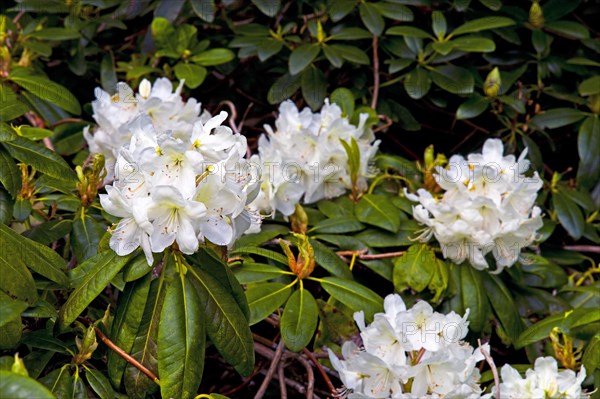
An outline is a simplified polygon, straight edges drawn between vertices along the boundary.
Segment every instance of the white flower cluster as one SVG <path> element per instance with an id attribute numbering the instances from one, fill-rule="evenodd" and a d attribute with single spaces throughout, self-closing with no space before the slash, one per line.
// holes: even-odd
<path id="1" fill-rule="evenodd" d="M 460 155 L 452 155 L 446 168 L 436 167 L 435 181 L 446 191 L 440 200 L 424 189 L 419 189 L 417 195 L 406 193 L 407 198 L 421 203 L 413 207 L 413 215 L 416 220 L 428 227 L 420 238 L 427 240 L 434 234 L 442 248 L 444 256 L 459 264 L 466 259 L 478 270 L 490 268 L 484 256 L 491 252 L 495 258 L 498 274 L 505 267 L 509 267 L 515 263 L 522 248 L 530 245 L 534 240 L 538 229 L 542 226 L 541 209 L 534 205 L 538 191 L 542 186 L 542 181 L 535 171 L 532 177 L 527 177 L 523 174 L 529 167 L 529 161 L 525 159 L 527 151 L 523 151 L 517 161 L 513 155 L 503 156 L 503 143 L 497 139 L 488 139 L 484 144 L 482 153 L 469 154 L 466 160 Z"/>
<path id="2" fill-rule="evenodd" d="M 192 98 L 184 102 L 180 94 L 183 87 L 183 80 L 174 91 L 171 82 L 165 78 L 159 78 L 153 85 L 146 79 L 141 81 L 137 95 L 125 82 L 119 82 L 116 87 L 117 92 L 112 96 L 98 87 L 96 90 L 96 100 L 92 102 L 93 116 L 98 126 L 92 134 L 89 127 L 84 128 L 84 136 L 88 144 L 90 152 L 104 154 L 107 174 L 104 182 L 108 183 L 114 179 L 114 166 L 121 148 L 129 143 L 131 139 L 131 132 L 128 127 L 130 122 L 141 115 L 145 115 L 150 118 L 156 130 L 160 132 L 171 131 L 175 135 L 187 135 L 191 134 L 194 124 L 199 121 L 205 123 L 211 116 L 206 110 L 200 115 L 201 104 Z"/>
<path id="3" fill-rule="evenodd" d="M 152 252 L 159 253 L 175 243 L 183 253 L 190 254 L 197 250 L 200 242 L 206 239 L 218 245 L 229 245 L 255 222 L 259 222 L 245 207 L 252 198 L 251 192 L 258 187 L 244 158 L 247 146 L 245 137 L 232 132 L 230 128 L 221 125 L 228 115 L 224 112 L 203 122 L 199 117 L 189 126 L 174 117 L 172 126 L 162 119 L 165 124 L 156 123 L 151 116 L 143 112 L 121 126 L 114 125 L 118 134 L 122 133 L 130 138 L 129 142 L 118 150 L 115 168 L 115 179 L 112 185 L 106 186 L 106 194 L 100 194 L 101 204 L 106 212 L 122 218 L 112 232 L 110 246 L 118 255 L 126 255 L 141 246 L 150 265 L 153 259 Z M 168 101 L 161 105 L 158 97 L 150 97 L 156 101 L 152 110 L 166 110 L 174 105 Z M 142 93 L 154 93 L 156 85 L 152 90 L 141 88 Z M 180 111 L 189 108 L 187 104 L 182 104 Z M 163 85 L 165 81 L 159 80 L 158 85 Z M 189 104 L 196 104 L 195 100 L 190 100 Z M 116 142 L 116 137 L 109 145 Z"/>
<path id="4" fill-rule="evenodd" d="M 525 398 L 536 399 L 585 399 L 590 397 L 590 394 L 582 392 L 581 385 L 586 376 L 586 372 L 583 366 L 578 374 L 571 370 L 566 370 L 559 372 L 556 360 L 552 357 L 541 357 L 536 359 L 533 369 L 528 369 L 525 378 L 521 377 L 517 370 L 508 365 L 504 365 L 501 370 L 500 399 L 521 399 Z"/>
<path id="5" fill-rule="evenodd" d="M 257 198 L 253 203 L 253 207 L 263 213 L 272 214 L 277 210 L 286 216 L 293 213 L 296 205 L 304 195 L 303 203 L 313 203 L 325 198 L 333 198 L 344 194 L 352 185 L 347 154 L 340 140 L 350 144 L 352 139 L 356 140 L 360 153 L 360 165 L 358 185 L 362 187 L 366 186 L 366 179 L 368 163 L 377 150 L 380 141 L 374 141 L 374 134 L 366 125 L 367 114 L 361 114 L 358 126 L 352 125 L 336 104 L 330 104 L 327 100 L 319 113 L 314 113 L 307 107 L 300 112 L 293 102 L 288 100 L 282 103 L 279 108 L 279 115 L 275 123 L 275 130 L 270 126 L 264 126 L 267 133 L 259 138 L 258 155 L 251 157 L 251 162 L 261 166 L 263 183 Z"/>
<path id="6" fill-rule="evenodd" d="M 345 342 L 342 348 L 344 360 L 340 360 L 329 350 L 329 357 L 347 391 L 347 397 L 351 399 L 382 398 L 404 399 L 441 398 L 471 399 L 484 397 L 489 398 L 490 394 L 482 396 L 482 391 L 478 383 L 480 376 L 475 364 L 485 358 L 479 349 L 475 349 L 467 343 L 462 342 L 468 331 L 467 313 L 463 318 L 453 312 L 447 315 L 435 312 L 427 302 L 421 301 L 408 310 L 400 296 L 393 294 L 386 297 L 384 303 L 385 313 L 375 314 L 373 323 L 366 327 L 363 312 L 356 312 L 354 317 L 360 329 L 364 348 L 360 349 L 351 341 Z M 489 350 L 488 346 L 484 345 L 484 350 Z"/>

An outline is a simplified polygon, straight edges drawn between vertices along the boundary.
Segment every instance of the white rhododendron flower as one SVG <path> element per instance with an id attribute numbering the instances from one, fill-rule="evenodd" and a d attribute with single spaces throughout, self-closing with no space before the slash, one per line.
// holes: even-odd
<path id="1" fill-rule="evenodd" d="M 249 211 L 247 205 L 256 195 L 258 184 L 250 164 L 244 159 L 247 144 L 244 136 L 233 133 L 231 129 L 220 124 L 228 117 L 226 111 L 205 120 L 195 117 L 185 121 L 191 125 L 184 128 L 168 129 L 167 121 L 161 116 L 158 122 L 151 116 L 168 110 L 161 108 L 165 103 L 174 99 L 172 106 L 176 106 L 181 100 L 178 93 L 172 95 L 170 84 L 158 83 L 153 87 L 143 81 L 139 96 L 146 97 L 147 102 L 157 99 L 152 106 L 142 103 L 139 107 L 150 107 L 118 128 L 114 132 L 128 132 L 130 140 L 119 149 L 115 162 L 113 184 L 106 187 L 106 194 L 100 194 L 101 203 L 106 212 L 123 219 L 113 228 L 110 246 L 119 256 L 127 255 L 141 246 L 150 265 L 153 261 L 152 253 L 158 253 L 175 244 L 182 253 L 191 254 L 197 250 L 200 242 L 206 239 L 218 245 L 230 245 L 243 233 L 260 223 L 260 218 Z M 180 103 L 180 111 L 188 108 L 188 104 Z M 176 127 L 180 121 L 175 117 L 171 120 Z"/>
<path id="2" fill-rule="evenodd" d="M 118 82 L 115 95 L 111 95 L 99 88 L 96 89 L 96 100 L 92 102 L 93 116 L 98 126 L 92 132 L 88 126 L 84 130 L 84 136 L 87 142 L 91 153 L 99 153 L 104 155 L 107 174 L 105 180 L 106 184 L 114 179 L 114 165 L 119 154 L 120 149 L 129 143 L 133 134 L 130 123 L 142 114 L 149 117 L 155 129 L 160 132 L 171 131 L 174 137 L 186 137 L 191 134 L 196 122 L 205 122 L 212 116 L 207 112 L 200 113 L 201 104 L 191 97 L 186 103 L 181 96 L 183 80 L 174 91 L 171 82 L 166 78 L 158 78 L 153 85 L 145 79 L 141 82 L 137 94 L 125 82 Z"/>
<path id="3" fill-rule="evenodd" d="M 525 159 L 526 149 L 517 160 L 513 155 L 503 156 L 503 143 L 497 139 L 488 139 L 484 144 L 481 154 L 469 154 L 466 159 L 458 155 L 452 155 L 446 168 L 436 167 L 435 180 L 445 191 L 441 198 L 436 198 L 426 190 L 420 188 L 416 194 L 405 193 L 408 199 L 421 203 L 413 207 L 413 215 L 417 221 L 427 226 L 420 238 L 426 241 L 433 235 L 441 245 L 445 257 L 458 264 L 467 259 L 478 271 L 489 268 L 485 255 L 492 253 L 495 259 L 498 273 L 506 267 L 512 266 L 518 259 L 521 249 L 532 244 L 536 236 L 536 231 L 543 225 L 540 208 L 534 205 L 539 190 L 544 183 L 535 171 L 530 178 L 522 174 L 529 169 L 529 161 Z"/>
<path id="4" fill-rule="evenodd" d="M 581 385 L 586 376 L 586 372 L 583 366 L 578 374 L 571 370 L 566 370 L 559 372 L 556 360 L 552 357 L 541 357 L 536 359 L 533 369 L 528 369 L 524 378 L 513 368 L 509 365 L 504 365 L 501 370 L 500 399 L 519 399 L 523 398 L 538 399 L 582 399 L 589 398 L 591 395 L 582 391 Z"/>
<path id="5" fill-rule="evenodd" d="M 334 367 L 339 373 L 349 399 L 366 398 L 418 399 L 423 398 L 490 398 L 491 394 L 482 395 L 482 390 L 478 383 L 480 375 L 476 364 L 484 359 L 482 352 L 462 341 L 468 331 L 467 313 L 463 318 L 453 312 L 446 315 L 437 312 L 426 302 L 418 302 L 411 309 L 407 309 L 401 297 L 395 293 L 386 297 L 384 303 L 384 313 L 375 314 L 373 323 L 366 326 L 363 312 L 355 313 L 354 318 L 361 332 L 363 347 L 359 348 L 352 342 L 345 342 L 342 348 L 343 360 L 338 359 L 334 353 L 329 350 L 329 357 Z M 489 346 L 484 344 L 483 349 L 489 352 Z"/>
<path id="6" fill-rule="evenodd" d="M 319 113 L 314 113 L 307 107 L 300 112 L 293 102 L 289 100 L 282 103 L 279 108 L 279 115 L 275 123 L 275 128 L 265 126 L 266 134 L 259 138 L 258 153 L 250 161 L 260 166 L 263 181 L 260 192 L 252 205 L 263 214 L 272 214 L 277 210 L 286 216 L 293 213 L 296 205 L 303 196 L 303 203 L 313 203 L 322 199 L 338 197 L 353 187 L 348 162 L 348 156 L 340 140 L 350 144 L 352 139 L 356 140 L 360 153 L 359 177 L 357 183 L 362 188 L 366 187 L 366 178 L 368 165 L 378 148 L 379 140 L 375 141 L 373 131 L 366 126 L 367 114 L 361 114 L 358 126 L 351 125 L 347 117 L 343 117 L 340 107 L 326 101 Z"/>

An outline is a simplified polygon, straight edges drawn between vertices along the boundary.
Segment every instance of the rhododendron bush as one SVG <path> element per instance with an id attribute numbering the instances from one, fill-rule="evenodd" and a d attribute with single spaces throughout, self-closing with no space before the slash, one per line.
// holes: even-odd
<path id="1" fill-rule="evenodd" d="M 396 0 L 364 1 L 326 0 L 313 2 L 166 0 L 11 0 L 0 5 L 0 398 L 267 398 L 576 398 L 600 398 L 600 235 L 600 86 L 596 22 L 599 10 L 587 1 L 534 0 L 530 2 Z"/>

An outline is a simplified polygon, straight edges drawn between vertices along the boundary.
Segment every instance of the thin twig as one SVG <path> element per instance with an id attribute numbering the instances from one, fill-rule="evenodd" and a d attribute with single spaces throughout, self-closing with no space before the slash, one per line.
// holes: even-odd
<path id="1" fill-rule="evenodd" d="M 570 245 L 568 246 L 564 246 L 563 249 L 571 251 L 578 251 L 585 252 L 600 253 L 600 246 L 588 245 Z"/>
<path id="2" fill-rule="evenodd" d="M 281 399 L 287 399 L 287 391 L 285 379 L 284 368 L 284 363 L 282 362 L 281 361 L 278 367 L 278 372 L 277 376 L 279 381 L 280 389 L 280 395 Z"/>
<path id="3" fill-rule="evenodd" d="M 370 260 L 390 258 L 397 257 L 404 255 L 407 251 L 401 251 L 385 253 L 377 254 L 370 254 L 366 253 L 367 249 L 359 250 L 351 251 L 353 250 L 342 251 L 338 251 L 335 253 L 341 257 L 346 256 L 355 256 L 359 259 L 364 260 Z"/>
<path id="4" fill-rule="evenodd" d="M 285 345 L 281 339 L 275 352 L 268 370 L 262 383 L 253 399 L 262 399 L 268 387 L 270 382 L 273 378 L 273 377 L 281 359 Z"/>
<path id="5" fill-rule="evenodd" d="M 54 128 L 58 126 L 63 124 L 68 123 L 85 122 L 83 119 L 79 118 L 64 118 L 56 122 L 51 125 L 51 128 Z"/>
<path id="6" fill-rule="evenodd" d="M 158 384 L 161 382 L 155 374 L 140 363 L 134 358 L 128 354 L 122 349 L 115 344 L 98 328 L 94 326 L 95 333 L 102 341 L 106 345 L 143 373 L 156 383 Z"/>
<path id="7" fill-rule="evenodd" d="M 374 129 L 373 128 L 373 133 L 377 133 L 378 132 L 386 129 L 392 125 L 393 123 L 393 121 L 386 115 L 378 115 L 379 119 L 384 121 L 384 124 Z"/>
<path id="8" fill-rule="evenodd" d="M 220 104 L 224 104 L 228 106 L 230 110 L 230 117 L 229 121 L 232 129 L 234 133 L 239 134 L 239 130 L 237 126 L 235 121 L 237 118 L 237 111 L 235 106 L 231 101 L 227 100 L 225 100 L 220 103 Z"/>
<path id="9" fill-rule="evenodd" d="M 478 339 L 478 343 L 480 351 L 489 365 L 491 369 L 493 375 L 495 386 L 495 398 L 500 398 L 500 382 L 497 369 L 493 360 L 489 353 L 485 350 L 484 350 L 480 339 Z"/>
<path id="10" fill-rule="evenodd" d="M 315 382 L 313 369 L 309 362 L 301 356 L 294 353 L 289 353 L 288 351 L 287 356 L 291 357 L 296 360 L 303 365 L 307 373 L 307 377 L 306 398 L 309 399 L 313 399 L 314 383 Z"/>
<path id="11" fill-rule="evenodd" d="M 317 368 L 319 372 L 324 380 L 330 391 L 331 396 L 332 395 L 336 394 L 336 390 L 334 386 L 329 378 L 327 374 L 324 370 L 321 365 L 314 356 L 312 352 L 311 352 L 305 348 L 304 348 L 303 352 L 312 362 Z"/>
<path id="12" fill-rule="evenodd" d="M 372 40 L 373 48 L 373 69 L 374 84 L 373 95 L 372 99 L 371 108 L 375 110 L 377 106 L 379 89 L 380 87 L 379 64 L 378 49 L 378 36 L 374 35 Z"/>

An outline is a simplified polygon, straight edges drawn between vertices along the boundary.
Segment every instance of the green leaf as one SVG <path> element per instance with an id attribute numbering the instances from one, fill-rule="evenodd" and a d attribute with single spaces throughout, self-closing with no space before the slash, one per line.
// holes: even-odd
<path id="1" fill-rule="evenodd" d="M 289 98 L 300 88 L 301 84 L 301 75 L 291 75 L 286 73 L 276 80 L 270 88 L 267 95 L 267 99 L 270 104 L 277 104 Z"/>
<path id="2" fill-rule="evenodd" d="M 2 99 L 2 103 L 0 106 L 0 121 L 9 121 L 18 117 L 22 115 L 29 110 L 27 106 L 21 102 L 17 100 L 17 97 L 10 87 L 1 83 L 0 84 L 0 99 Z"/>
<path id="3" fill-rule="evenodd" d="M 418 292 L 420 292 L 428 286 L 433 276 L 435 269 L 436 259 L 435 254 L 431 248 L 425 244 L 416 244 L 408 248 L 405 254 L 398 258 L 394 259 L 393 280 L 395 291 L 399 292 L 408 287 Z"/>
<path id="4" fill-rule="evenodd" d="M 131 259 L 125 266 L 123 270 L 123 279 L 125 282 L 129 282 L 137 280 L 143 277 L 148 274 L 152 270 L 152 266 L 148 265 L 145 255 L 141 253 Z"/>
<path id="5" fill-rule="evenodd" d="M 600 62 L 595 61 L 587 58 L 581 57 L 574 57 L 567 60 L 567 63 L 575 65 L 580 65 L 589 66 L 600 67 Z"/>
<path id="6" fill-rule="evenodd" d="M 18 256 L 12 260 L 17 259 L 25 264 L 33 271 L 55 282 L 64 286 L 68 286 L 68 280 L 65 273 L 66 267 L 66 261 L 54 251 L 46 246 L 29 239 L 18 234 L 8 227 L 0 224 L 0 231 L 3 235 L 0 239 L 0 247 L 8 248 L 12 248 Z"/>
<path id="7" fill-rule="evenodd" d="M 106 232 L 105 228 L 88 215 L 83 214 L 83 217 L 77 217 L 73 223 L 71 235 L 71 240 L 74 252 L 79 262 L 83 262 L 88 259 L 96 255 L 98 251 L 98 245 L 100 240 Z"/>
<path id="8" fill-rule="evenodd" d="M 279 253 L 274 251 L 259 247 L 243 247 L 239 248 L 235 248 L 235 250 L 231 251 L 230 254 L 232 256 L 239 254 L 253 254 L 261 256 L 273 260 L 282 264 L 286 266 L 288 265 L 288 261 L 286 257 Z"/>
<path id="9" fill-rule="evenodd" d="M 570 236 L 577 240 L 582 237 L 585 226 L 585 220 L 580 208 L 562 193 L 560 192 L 555 192 L 552 197 L 552 205 L 557 213 L 558 219 Z"/>
<path id="10" fill-rule="evenodd" d="M 235 54 L 231 50 L 223 48 L 214 48 L 203 52 L 190 58 L 191 61 L 198 64 L 202 66 L 213 66 L 223 64 L 229 62 L 235 58 Z"/>
<path id="11" fill-rule="evenodd" d="M 5 370 L 0 370 L 0 397 L 4 398 L 19 399 L 30 399 L 35 398 L 54 399 L 55 397 L 50 391 L 37 381 L 31 378 Z"/>
<path id="12" fill-rule="evenodd" d="M 494 29 L 509 26 L 515 25 L 515 21 L 511 19 L 506 17 L 493 16 L 491 17 L 487 17 L 471 20 L 460 26 L 451 32 L 451 36 L 455 36 L 464 34 L 469 33 L 479 32 L 485 30 Z"/>
<path id="13" fill-rule="evenodd" d="M 316 224 L 309 232 L 317 232 L 321 234 L 328 233 L 338 234 L 345 233 L 353 232 L 362 230 L 365 226 L 353 216 L 343 216 L 333 219 L 326 219 Z"/>
<path id="14" fill-rule="evenodd" d="M 352 0 L 332 0 L 329 4 L 329 14 L 333 22 L 337 22 L 343 18 L 347 15 L 353 10 L 356 5 L 356 1 Z"/>
<path id="15" fill-rule="evenodd" d="M 495 51 L 496 47 L 494 41 L 488 38 L 469 36 L 465 36 L 453 40 L 449 43 L 452 43 L 454 49 L 466 52 L 491 52 Z"/>
<path id="16" fill-rule="evenodd" d="M 41 144 L 22 137 L 17 137 L 13 140 L 4 142 L 3 144 L 10 154 L 13 157 L 24 163 L 33 167 L 37 170 L 50 176 L 62 180 L 71 181 L 75 181 L 76 178 L 74 173 L 62 157 L 50 150 Z"/>
<path id="17" fill-rule="evenodd" d="M 544 26 L 547 30 L 570 39 L 587 39 L 591 36 L 588 28 L 581 24 L 573 21 L 559 20 L 560 21 L 547 22 Z"/>
<path id="18" fill-rule="evenodd" d="M 427 32 L 418 28 L 410 26 L 397 26 L 391 28 L 387 30 L 386 34 L 391 35 L 405 36 L 418 38 L 425 39 L 433 39 L 433 36 Z"/>
<path id="19" fill-rule="evenodd" d="M 233 271 L 236 278 L 240 284 L 246 284 L 266 281 L 280 277 L 283 275 L 287 274 L 285 271 L 275 266 L 259 263 L 252 263 L 244 262 L 243 264 L 234 268 Z"/>
<path id="20" fill-rule="evenodd" d="M 431 80 L 428 72 L 421 68 L 417 67 L 406 75 L 406 77 L 404 80 L 404 87 L 407 93 L 411 98 L 415 99 L 419 99 L 425 96 L 429 92 L 431 84 Z"/>
<path id="21" fill-rule="evenodd" d="M 578 87 L 579 94 L 582 96 L 588 96 L 600 93 L 600 76 L 596 75 L 581 82 Z"/>
<path id="22" fill-rule="evenodd" d="M 576 309 L 546 317 L 529 327 L 521 333 L 517 340 L 514 344 L 516 349 L 518 349 L 531 344 L 548 337 L 554 328 L 559 328 L 564 333 L 568 334 L 572 325 L 584 316 L 591 314 L 593 316 L 597 316 L 593 313 L 600 313 L 583 308 L 584 309 Z"/>
<path id="23" fill-rule="evenodd" d="M 137 335 L 141 325 L 148 298 L 151 280 L 151 275 L 147 277 L 127 284 L 124 291 L 119 296 L 116 308 L 116 313 L 112 325 L 110 337 L 113 342 L 127 353 L 131 352 Z M 110 378 L 116 387 L 120 386 L 128 362 L 114 351 L 108 351 L 108 357 L 107 370 Z"/>
<path id="24" fill-rule="evenodd" d="M 61 327 L 65 327 L 74 321 L 87 307 L 104 289 L 129 260 L 129 256 L 118 256 L 114 251 L 106 251 L 95 256 L 82 263 L 79 267 L 90 267 L 90 271 L 86 274 L 84 278 L 71 294 L 59 312 L 59 322 Z"/>
<path id="25" fill-rule="evenodd" d="M 319 280 L 322 286 L 330 295 L 355 311 L 363 310 L 367 320 L 372 320 L 374 314 L 383 310 L 383 299 L 377 294 L 368 288 L 357 282 L 336 277 L 325 277 Z"/>
<path id="26" fill-rule="evenodd" d="M 11 298 L 25 302 L 30 305 L 34 305 L 38 299 L 35 283 L 31 274 L 23 262 L 19 253 L 20 248 L 3 243 L 0 247 L 0 274 L 2 277 L 0 280 L 0 290 L 7 294 Z M 0 224 L 3 235 L 5 230 L 10 228 Z"/>
<path id="27" fill-rule="evenodd" d="M 314 239 L 309 239 L 314 251 L 316 264 L 322 267 L 333 275 L 338 277 L 351 280 L 353 278 L 352 274 L 347 265 L 337 254 L 325 245 Z"/>
<path id="28" fill-rule="evenodd" d="M 363 23 L 372 34 L 380 37 L 385 27 L 385 22 L 378 8 L 374 4 L 370 3 L 363 2 L 359 4 L 359 14 Z"/>
<path id="29" fill-rule="evenodd" d="M 48 27 L 41 30 L 33 32 L 28 35 L 31 38 L 47 40 L 56 41 L 70 40 L 75 39 L 79 39 L 81 36 L 79 32 L 70 29 L 55 27 Z"/>
<path id="30" fill-rule="evenodd" d="M 6 322 L 4 326 L 0 328 L 0 350 L 6 350 L 10 349 L 14 350 L 20 342 L 23 328 L 20 317 L 7 322 Z"/>
<path id="31" fill-rule="evenodd" d="M 224 359 L 230 364 L 242 375 L 247 376 L 252 372 L 254 364 L 254 354 L 253 339 L 246 318 L 230 293 L 216 280 L 209 274 L 193 267 L 188 270 L 188 275 L 194 285 L 201 303 L 201 307 L 208 336 Z"/>
<path id="32" fill-rule="evenodd" d="M 272 17 L 276 16 L 281 6 L 280 0 L 252 0 L 252 2 L 261 12 L 267 16 Z"/>
<path id="33" fill-rule="evenodd" d="M 174 69 L 175 75 L 178 79 L 184 79 L 186 86 L 192 89 L 196 88 L 202 84 L 206 77 L 208 71 L 204 67 L 192 64 L 180 62 L 175 65 Z"/>
<path id="34" fill-rule="evenodd" d="M 337 44 L 334 44 L 326 47 L 338 54 L 344 59 L 350 62 L 362 65 L 369 65 L 370 61 L 369 57 L 364 51 L 359 48 L 354 46 Z"/>
<path id="35" fill-rule="evenodd" d="M 21 188 L 21 184 L 22 184 L 20 172 L 12 157 L 6 152 L 2 146 L 0 146 L 0 182 L 13 199 L 15 199 Z"/>
<path id="36" fill-rule="evenodd" d="M 390 2 L 381 1 L 383 2 L 368 3 L 373 5 L 377 9 L 379 13 L 385 17 L 392 19 L 396 21 L 401 21 L 406 22 L 413 21 L 414 15 L 411 9 L 403 5 Z"/>
<path id="37" fill-rule="evenodd" d="M 501 9 L 502 7 L 502 1 L 500 0 L 480 0 L 481 3 L 485 6 L 494 11 L 497 11 Z"/>
<path id="38" fill-rule="evenodd" d="M 233 249 L 237 248 L 253 246 L 255 247 L 268 241 L 278 236 L 286 234 L 290 231 L 286 226 L 275 224 L 265 224 L 261 227 L 261 231 L 258 233 L 250 234 L 246 234 L 239 238 L 234 244 Z"/>
<path id="39" fill-rule="evenodd" d="M 64 87 L 44 77 L 32 75 L 29 70 L 23 68 L 13 69 L 8 78 L 38 97 L 51 103 L 73 114 L 78 115 L 81 113 L 81 107 L 75 96 L 68 90 Z"/>
<path id="40" fill-rule="evenodd" d="M 257 44 L 257 50 L 259 59 L 263 62 L 272 56 L 280 52 L 283 48 L 283 42 L 281 41 L 269 38 L 270 39 L 262 40 Z"/>
<path id="41" fill-rule="evenodd" d="M 349 89 L 342 87 L 336 89 L 331 93 L 330 97 L 330 101 L 337 104 L 342 110 L 342 116 L 350 118 L 353 115 L 355 107 L 355 101 L 354 97 L 352 93 Z"/>
<path id="42" fill-rule="evenodd" d="M 330 36 L 328 39 L 335 40 L 351 40 L 370 39 L 372 36 L 370 32 L 364 29 L 357 27 L 344 27 Z"/>
<path id="43" fill-rule="evenodd" d="M 520 259 L 521 269 L 523 273 L 522 281 L 526 286 L 531 287 L 554 288 L 559 288 L 567 284 L 567 276 L 563 268 L 552 262 L 540 256 L 527 253 L 521 255 Z"/>
<path id="44" fill-rule="evenodd" d="M 582 119 L 586 116 L 584 112 L 571 108 L 555 108 L 543 112 L 534 116 L 529 123 L 541 129 L 547 128 L 552 129 L 568 125 L 576 122 Z"/>
<path id="45" fill-rule="evenodd" d="M 161 311 L 163 307 L 165 291 L 164 286 L 164 272 L 160 278 L 152 281 L 139 327 L 130 353 L 136 360 L 155 373 L 157 373 L 157 339 L 158 327 Z M 126 390 L 129 396 L 135 398 L 143 399 L 157 390 L 158 386 L 137 368 L 132 365 L 128 364 L 123 375 Z M 133 302 L 130 306 L 134 306 Z"/>
<path id="46" fill-rule="evenodd" d="M 288 298 L 291 292 L 291 286 L 277 282 L 272 282 L 270 283 L 266 283 L 258 284 L 249 288 L 246 292 L 248 303 L 250 310 L 250 316 L 249 325 L 255 324 L 261 321 L 267 317 L 282 305 Z"/>
<path id="47" fill-rule="evenodd" d="M 591 374 L 596 370 L 600 368 L 600 334 L 596 334 L 590 341 L 586 346 L 582 359 L 582 362 L 587 372 Z"/>
<path id="48" fill-rule="evenodd" d="M 19 128 L 21 136 L 34 141 L 42 140 L 44 138 L 51 137 L 54 133 L 50 130 L 46 129 L 27 126 L 23 126 Z"/>
<path id="49" fill-rule="evenodd" d="M 490 311 L 488 299 L 488 295 L 483 285 L 483 281 L 482 275 L 488 273 L 485 271 L 479 271 L 467 264 L 459 265 L 460 271 L 461 298 L 464 308 L 470 310 L 469 317 L 470 324 L 469 327 L 472 331 L 481 332 L 486 325 L 490 315 Z M 495 298 L 491 298 L 493 301 Z"/>
<path id="50" fill-rule="evenodd" d="M 307 103 L 311 108 L 314 111 L 322 107 L 327 90 L 327 81 L 324 74 L 316 67 L 313 66 L 306 69 L 302 74 L 301 84 L 302 94 Z"/>
<path id="51" fill-rule="evenodd" d="M 490 304 L 502 326 L 503 331 L 507 334 L 510 339 L 510 343 L 515 342 L 524 329 L 523 324 L 518 309 L 514 300 L 514 296 L 499 277 L 488 273 L 481 275 L 485 289 L 490 300 Z"/>
<path id="52" fill-rule="evenodd" d="M 0 187 L 0 224 L 9 224 L 11 221 L 13 216 L 14 204 L 10 196 L 3 187 Z"/>
<path id="53" fill-rule="evenodd" d="M 317 303 L 309 291 L 301 288 L 293 293 L 287 302 L 280 320 L 280 329 L 283 341 L 288 349 L 294 352 L 299 352 L 307 346 L 313 337 L 318 323 L 318 308 Z"/>
<path id="54" fill-rule="evenodd" d="M 113 389 L 109 380 L 101 371 L 92 369 L 84 365 L 86 380 L 90 386 L 100 399 L 112 399 L 119 396 Z"/>
<path id="55" fill-rule="evenodd" d="M 2 327 L 8 323 L 18 318 L 20 323 L 20 315 L 30 306 L 26 302 L 14 299 L 9 296 L 2 291 L 0 291 L 0 327 Z"/>
<path id="56" fill-rule="evenodd" d="M 456 119 L 461 120 L 473 118 L 478 116 L 488 109 L 490 103 L 486 101 L 479 95 L 474 95 L 467 100 L 458 107 L 456 114 Z"/>
<path id="57" fill-rule="evenodd" d="M 357 219 L 362 222 L 373 225 L 394 233 L 398 232 L 400 225 L 399 210 L 391 204 L 388 197 L 382 195 L 372 194 L 365 194 L 356 205 L 355 212 Z"/>
<path id="58" fill-rule="evenodd" d="M 318 44 L 303 44 L 293 50 L 290 56 L 288 64 L 289 66 L 289 71 L 291 75 L 296 75 L 304 70 L 307 66 L 313 62 L 320 52 L 320 48 Z"/>
<path id="59" fill-rule="evenodd" d="M 157 349 L 157 354 L 161 396 L 165 398 L 176 398 L 189 399 L 195 397 L 202 377 L 204 362 L 206 332 L 202 312 L 202 302 L 189 278 L 180 271 L 170 281 L 166 280 L 166 290 L 158 328 Z M 175 267 L 175 264 L 167 261 L 164 267 Z"/>
<path id="60" fill-rule="evenodd" d="M 451 65 L 444 65 L 432 69 L 430 74 L 431 78 L 436 85 L 451 93 L 464 95 L 465 94 L 472 94 L 474 87 L 474 78 L 470 71 L 464 68 Z"/>
<path id="61" fill-rule="evenodd" d="M 103 57 L 100 64 L 100 78 L 102 87 L 105 91 L 109 92 L 113 91 L 117 87 L 118 79 L 115 70 L 114 63 L 114 59 L 110 53 L 106 53 Z"/>
<path id="62" fill-rule="evenodd" d="M 190 0 L 190 4 L 193 10 L 196 14 L 199 17 L 203 20 L 210 23 L 214 21 L 214 16 L 216 9 L 214 0 Z"/>
<path id="63" fill-rule="evenodd" d="M 437 38 L 441 40 L 445 37 L 447 29 L 447 25 L 445 17 L 441 11 L 432 11 L 432 27 L 433 31 Z"/>

